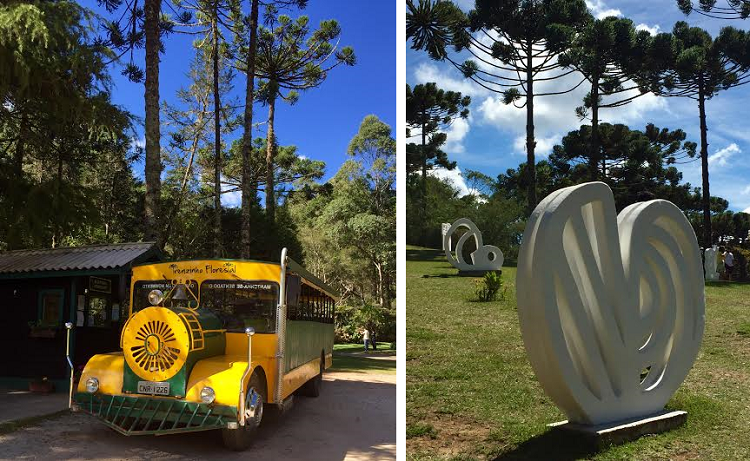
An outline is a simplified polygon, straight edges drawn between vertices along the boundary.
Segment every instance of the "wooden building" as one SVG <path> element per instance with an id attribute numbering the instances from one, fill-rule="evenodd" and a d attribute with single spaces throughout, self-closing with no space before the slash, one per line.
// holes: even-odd
<path id="1" fill-rule="evenodd" d="M 57 384 L 58 389 L 68 387 L 65 378 L 69 376 L 65 356 L 66 322 L 72 322 L 74 326 L 71 334 L 72 358 L 76 367 L 84 365 L 93 354 L 118 350 L 120 331 L 128 309 L 131 269 L 134 264 L 161 260 L 162 256 L 155 244 L 147 242 L 0 252 L 0 387 L 25 388 L 30 380 L 47 378 Z"/>

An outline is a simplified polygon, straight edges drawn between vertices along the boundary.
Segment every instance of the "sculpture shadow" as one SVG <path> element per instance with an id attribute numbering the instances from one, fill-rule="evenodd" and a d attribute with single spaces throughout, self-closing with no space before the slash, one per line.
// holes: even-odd
<path id="1" fill-rule="evenodd" d="M 560 461 L 575 460 L 589 457 L 601 450 L 595 439 L 591 437 L 553 428 L 548 430 L 544 433 L 530 438 L 511 451 L 498 456 L 494 461 L 517 460 L 553 460 Z"/>
<path id="2" fill-rule="evenodd" d="M 409 261 L 435 261 L 440 259 L 445 260 L 445 254 L 442 250 L 423 248 L 425 249 L 406 249 L 406 259 Z"/>
<path id="3" fill-rule="evenodd" d="M 707 286 L 721 288 L 728 288 L 742 286 L 747 286 L 750 282 L 730 281 L 706 281 L 705 284 Z"/>
<path id="4" fill-rule="evenodd" d="M 457 274 L 458 273 L 452 274 L 447 274 L 443 273 L 445 274 L 425 274 L 420 277 L 423 278 L 457 278 L 462 277 Z"/>

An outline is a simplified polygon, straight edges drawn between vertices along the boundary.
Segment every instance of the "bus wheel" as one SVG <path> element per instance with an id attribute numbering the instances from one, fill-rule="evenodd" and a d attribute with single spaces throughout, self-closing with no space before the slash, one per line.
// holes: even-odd
<path id="1" fill-rule="evenodd" d="M 240 426 L 236 429 L 222 429 L 222 436 L 224 444 L 227 448 L 236 451 L 243 451 L 250 447 L 255 437 L 263 418 L 264 406 L 266 399 L 266 385 L 259 373 L 254 373 L 251 378 L 248 388 L 246 400 L 246 415 L 245 426 Z"/>
<path id="2" fill-rule="evenodd" d="M 318 397 L 320 394 L 323 379 L 323 375 L 325 368 L 325 356 L 321 353 L 321 357 L 319 374 L 305 383 L 300 389 L 302 395 L 310 397 Z"/>

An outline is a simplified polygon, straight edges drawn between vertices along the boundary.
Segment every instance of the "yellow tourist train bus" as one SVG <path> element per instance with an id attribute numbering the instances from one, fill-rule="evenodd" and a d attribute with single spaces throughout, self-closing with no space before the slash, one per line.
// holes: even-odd
<path id="1" fill-rule="evenodd" d="M 284 248 L 280 263 L 239 260 L 208 260 L 167 262 L 133 267 L 129 316 L 121 332 L 121 351 L 96 355 L 87 362 L 73 397 L 76 408 L 94 415 L 109 426 L 125 435 L 161 434 L 221 429 L 225 446 L 240 451 L 249 446 L 266 410 L 279 411 L 290 402 L 293 392 L 317 398 L 320 391 L 324 369 L 331 367 L 334 336 L 334 309 L 338 294 L 288 257 Z"/>

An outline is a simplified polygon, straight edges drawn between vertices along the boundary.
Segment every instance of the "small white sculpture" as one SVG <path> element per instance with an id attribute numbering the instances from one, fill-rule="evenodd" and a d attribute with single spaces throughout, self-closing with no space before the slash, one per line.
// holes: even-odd
<path id="1" fill-rule="evenodd" d="M 443 245 L 443 250 L 444 252 L 446 248 L 445 241 L 445 237 L 450 229 L 451 225 L 450 223 L 442 223 L 441 226 L 441 233 Z M 450 249 L 451 241 L 449 237 L 448 241 L 448 245 L 447 248 Z"/>
<path id="2" fill-rule="evenodd" d="M 468 271 L 473 272 L 501 270 L 504 259 L 503 253 L 499 248 L 489 245 L 484 245 L 481 233 L 473 222 L 467 218 L 460 218 L 452 224 L 443 237 L 443 248 L 449 262 L 460 271 Z M 476 250 L 471 253 L 471 265 L 464 260 L 463 253 L 463 246 L 467 240 L 473 236 L 475 242 Z M 451 250 L 452 238 L 452 234 L 462 227 L 468 230 L 459 239 L 455 248 L 455 257 Z"/>
<path id="3" fill-rule="evenodd" d="M 705 276 L 707 281 L 714 281 L 719 280 L 719 275 L 717 271 L 717 267 L 718 247 L 715 245 L 710 248 L 707 248 L 704 253 L 704 262 Z"/>
<path id="4" fill-rule="evenodd" d="M 527 224 L 519 254 L 516 285 L 519 319 L 527 354 L 537 377 L 545 391 L 573 423 L 594 425 L 653 415 L 661 410 L 686 377 L 699 351 L 705 324 L 704 288 L 700 252 L 693 229 L 679 208 L 664 199 L 632 204 L 617 215 L 612 192 L 605 183 L 594 182 L 554 191 L 536 207 Z"/>

